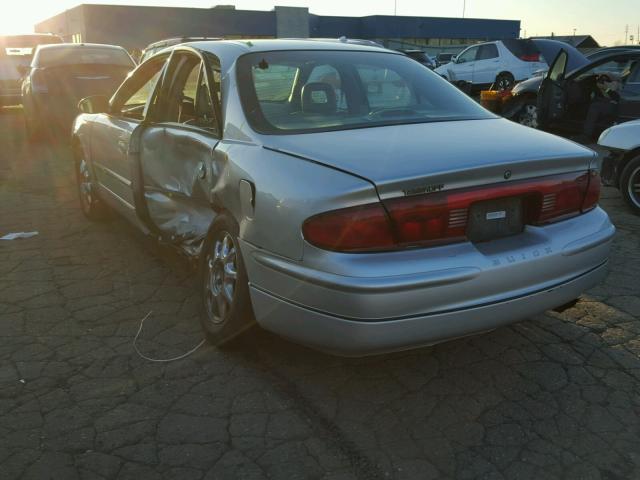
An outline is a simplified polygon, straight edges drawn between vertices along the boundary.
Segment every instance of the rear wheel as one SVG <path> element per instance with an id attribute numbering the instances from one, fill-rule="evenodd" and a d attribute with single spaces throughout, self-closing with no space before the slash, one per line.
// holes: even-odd
<path id="1" fill-rule="evenodd" d="M 496 77 L 495 84 L 496 90 L 503 91 L 512 89 L 515 83 L 515 80 L 512 74 L 508 72 L 503 72 Z"/>
<path id="2" fill-rule="evenodd" d="M 620 190 L 625 201 L 633 210 L 636 214 L 640 214 L 640 155 L 635 157 L 629 161 L 623 170 L 620 179 Z"/>
<path id="3" fill-rule="evenodd" d="M 201 293 L 201 325 L 209 342 L 217 346 L 228 344 L 237 337 L 251 328 L 255 323 L 249 292 L 248 279 L 238 242 L 239 227 L 235 221 L 223 213 L 214 223 L 204 243 L 201 256 L 200 271 Z"/>
<path id="4" fill-rule="evenodd" d="M 107 212 L 106 208 L 97 195 L 88 162 L 86 160 L 80 146 L 75 147 L 75 168 L 79 198 L 83 214 L 89 219 L 93 221 L 103 220 L 107 217 Z"/>

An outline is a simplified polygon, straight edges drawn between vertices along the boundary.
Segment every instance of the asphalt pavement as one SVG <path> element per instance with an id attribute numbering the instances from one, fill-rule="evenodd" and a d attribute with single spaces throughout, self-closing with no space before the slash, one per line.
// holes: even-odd
<path id="1" fill-rule="evenodd" d="M 104 223 L 91 223 L 82 216 L 77 199 L 70 154 L 64 145 L 28 145 L 24 139 L 21 110 L 0 109 L 0 234 L 37 231 L 32 238 L 0 242 L 0 478 L 5 479 L 383 479 L 621 479 L 640 478 L 640 218 L 629 213 L 616 190 L 605 189 L 602 203 L 618 228 L 606 282 L 586 293 L 575 307 L 560 314 L 552 312 L 492 332 L 414 351 L 360 359 L 335 358 L 294 344 L 263 331 L 255 331 L 232 349 L 222 351 L 206 344 L 185 359 L 169 363 L 145 361 L 136 354 L 132 342 L 143 318 L 150 313 L 137 345 L 145 355 L 161 360 L 187 352 L 201 341 L 193 272 L 183 258 L 145 238 L 117 216 Z"/>

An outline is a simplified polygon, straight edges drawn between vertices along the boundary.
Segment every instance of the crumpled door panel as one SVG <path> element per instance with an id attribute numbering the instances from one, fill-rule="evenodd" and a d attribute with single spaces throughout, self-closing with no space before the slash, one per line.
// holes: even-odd
<path id="1" fill-rule="evenodd" d="M 215 216 L 209 200 L 209 192 L 218 180 L 217 170 L 212 167 L 213 151 L 218 141 L 205 133 L 177 126 L 151 126 L 142 134 L 141 163 L 144 181 L 144 196 L 151 221 L 160 232 L 163 239 L 173 244 L 180 245 L 191 251 L 197 251 Z"/>

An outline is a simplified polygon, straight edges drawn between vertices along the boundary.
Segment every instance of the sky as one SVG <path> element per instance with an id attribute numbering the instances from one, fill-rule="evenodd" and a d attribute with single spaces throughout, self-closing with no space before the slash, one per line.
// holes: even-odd
<path id="1" fill-rule="evenodd" d="M 219 4 L 234 4 L 238 9 L 261 10 L 271 10 L 274 5 L 308 7 L 311 13 L 323 15 L 363 16 L 368 15 L 394 15 L 394 8 L 398 15 L 417 16 L 461 17 L 466 3 L 465 17 L 488 18 L 521 20 L 521 36 L 550 35 L 552 31 L 557 35 L 572 35 L 575 28 L 576 35 L 591 34 L 602 45 L 624 44 L 626 24 L 629 26 L 629 35 L 634 35 L 634 43 L 638 43 L 638 31 L 640 24 L 640 0 L 346 0 L 197 0 L 104 0 L 100 1 L 82 0 L 5 0 L 2 4 L 2 14 L 0 18 L 0 34 L 32 32 L 35 23 L 82 3 L 99 3 L 174 6 L 207 8 Z"/>

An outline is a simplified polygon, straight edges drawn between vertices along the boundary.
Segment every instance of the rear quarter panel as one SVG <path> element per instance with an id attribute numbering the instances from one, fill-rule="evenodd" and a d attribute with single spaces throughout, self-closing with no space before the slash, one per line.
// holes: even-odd
<path id="1" fill-rule="evenodd" d="M 310 216 L 330 210 L 378 201 L 376 191 L 371 183 L 343 172 L 299 158 L 266 149 L 256 144 L 222 141 L 215 150 L 215 162 L 226 170 L 211 192 L 212 205 L 222 206 L 236 218 L 240 226 L 240 237 L 255 246 L 281 256 L 298 260 L 302 259 L 304 242 L 302 232 L 302 224 Z M 249 182 L 254 187 L 254 201 L 252 206 L 249 192 L 240 188 L 241 180 Z"/>

